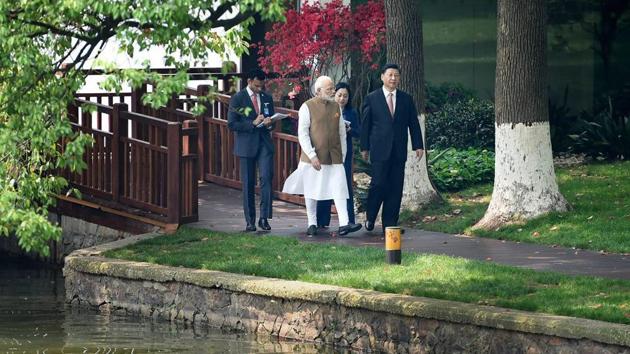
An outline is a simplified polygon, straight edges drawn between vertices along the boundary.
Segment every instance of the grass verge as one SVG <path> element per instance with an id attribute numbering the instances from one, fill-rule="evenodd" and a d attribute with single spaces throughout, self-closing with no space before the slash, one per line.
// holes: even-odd
<path id="1" fill-rule="evenodd" d="M 589 277 L 575 277 L 549 272 L 541 272 L 496 264 L 437 255 L 404 254 L 402 266 L 385 265 L 385 251 L 374 248 L 305 243 L 292 238 L 285 237 L 219 233 L 206 230 L 182 228 L 175 234 L 144 241 L 125 248 L 107 252 L 105 256 L 175 266 L 179 266 L 318 283 L 472 303 L 497 306 L 521 310 L 586 318 L 626 324 L 630 324 L 630 281 L 617 280 Z"/>
<path id="2" fill-rule="evenodd" d="M 489 231 L 473 231 L 469 229 L 483 216 L 491 198 L 492 184 L 473 187 L 459 192 L 443 194 L 446 203 L 426 208 L 414 213 L 404 212 L 401 216 L 402 223 L 415 228 L 457 234 L 465 234 L 492 238 L 594 250 L 603 252 L 630 253 L 630 196 L 630 161 L 605 164 L 593 164 L 557 169 L 556 174 L 560 190 L 573 208 L 565 213 L 552 213 L 521 224 L 516 224 Z"/>

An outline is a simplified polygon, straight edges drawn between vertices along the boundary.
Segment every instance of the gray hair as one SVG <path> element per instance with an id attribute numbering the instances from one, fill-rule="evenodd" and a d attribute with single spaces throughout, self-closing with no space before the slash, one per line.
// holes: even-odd
<path id="1" fill-rule="evenodd" d="M 322 88 L 327 81 L 333 82 L 333 81 L 330 77 L 326 76 L 321 76 L 317 78 L 313 86 L 313 91 L 315 94 L 320 90 L 318 89 Z"/>

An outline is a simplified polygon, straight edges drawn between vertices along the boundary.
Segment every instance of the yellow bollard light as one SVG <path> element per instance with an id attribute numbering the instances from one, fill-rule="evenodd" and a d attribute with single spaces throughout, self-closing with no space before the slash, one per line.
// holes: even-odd
<path id="1" fill-rule="evenodd" d="M 387 257 L 387 262 L 390 264 L 401 264 L 401 228 L 396 226 L 397 227 L 385 227 L 385 246 Z"/>

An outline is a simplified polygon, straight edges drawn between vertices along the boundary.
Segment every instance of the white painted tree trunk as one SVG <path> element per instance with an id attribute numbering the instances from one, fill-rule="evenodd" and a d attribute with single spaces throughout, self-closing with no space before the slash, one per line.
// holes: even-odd
<path id="1" fill-rule="evenodd" d="M 494 187 L 491 202 L 483 218 L 476 224 L 474 228 L 494 229 L 504 224 L 520 220 L 530 219 L 552 211 L 564 211 L 568 210 L 568 204 L 559 191 L 553 165 L 549 123 L 545 122 L 532 122 L 534 123 L 496 124 L 495 161 L 495 174 Z"/>
<path id="2" fill-rule="evenodd" d="M 411 149 L 411 138 L 409 137 L 407 162 L 405 168 L 405 176 L 401 206 L 401 209 L 416 210 L 421 207 L 430 203 L 442 199 L 431 183 L 428 174 L 428 166 L 426 156 L 426 149 L 420 161 L 416 156 L 416 152 Z M 422 134 L 423 146 L 426 146 L 425 131 L 425 117 L 423 113 L 419 118 Z"/>

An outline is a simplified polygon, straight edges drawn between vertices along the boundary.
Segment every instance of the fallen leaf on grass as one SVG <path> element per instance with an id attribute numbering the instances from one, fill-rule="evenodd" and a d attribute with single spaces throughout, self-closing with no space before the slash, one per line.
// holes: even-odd
<path id="1" fill-rule="evenodd" d="M 592 215 L 588 217 L 587 220 L 591 220 L 595 217 Z"/>
<path id="2" fill-rule="evenodd" d="M 540 232 L 536 231 L 532 233 L 532 237 L 537 238 L 541 236 Z"/>
<path id="3" fill-rule="evenodd" d="M 457 215 L 461 214 L 462 210 L 461 212 L 461 209 L 456 209 L 451 212 L 455 215 Z"/>
<path id="4" fill-rule="evenodd" d="M 437 220 L 437 216 L 425 216 L 422 221 L 425 223 L 431 222 Z"/>
<path id="5" fill-rule="evenodd" d="M 558 226 L 554 226 L 550 228 L 550 231 L 555 231 L 559 229 L 559 227 Z"/>

